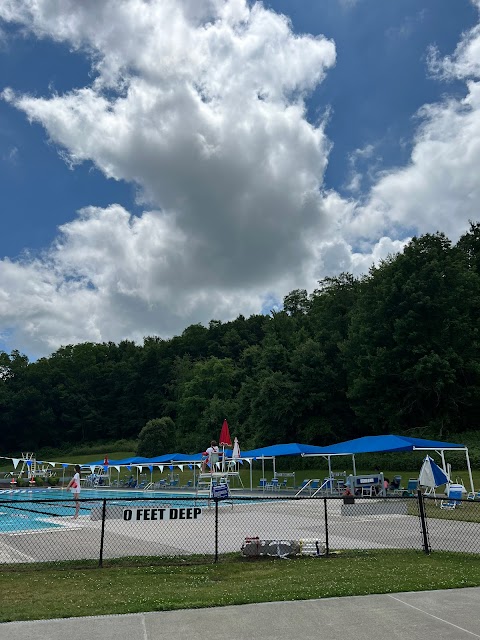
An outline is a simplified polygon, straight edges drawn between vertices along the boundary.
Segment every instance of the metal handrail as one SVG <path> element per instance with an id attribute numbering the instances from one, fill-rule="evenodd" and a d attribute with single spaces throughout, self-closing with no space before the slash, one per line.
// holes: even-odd
<path id="1" fill-rule="evenodd" d="M 294 497 L 298 497 L 303 491 L 305 489 L 313 482 L 313 479 L 310 479 L 306 484 L 302 486 L 298 492 L 296 493 Z"/>

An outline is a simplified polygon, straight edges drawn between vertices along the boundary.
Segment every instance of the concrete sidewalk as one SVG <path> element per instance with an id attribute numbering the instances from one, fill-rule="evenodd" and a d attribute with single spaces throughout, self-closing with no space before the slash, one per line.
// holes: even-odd
<path id="1" fill-rule="evenodd" d="M 338 598 L 305 601 L 265 603 L 260 604 L 126 615 L 74 618 L 57 620 L 5 623 L 0 625 L 0 640 L 29 640 L 40 637 L 50 640 L 83 640 L 100 638 L 104 640 L 184 640 L 223 640 L 230 638 L 237 640 L 344 640 L 468 640 L 480 637 L 480 588 L 461 589 Z"/>

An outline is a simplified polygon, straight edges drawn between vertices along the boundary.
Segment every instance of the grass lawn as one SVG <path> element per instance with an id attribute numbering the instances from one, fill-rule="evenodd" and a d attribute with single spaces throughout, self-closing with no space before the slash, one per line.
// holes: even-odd
<path id="1" fill-rule="evenodd" d="M 290 600 L 467 587 L 480 585 L 480 556 L 438 552 L 428 556 L 420 552 L 375 550 L 342 552 L 327 558 L 302 557 L 289 560 L 275 559 L 244 559 L 236 554 L 222 557 L 219 564 L 189 564 L 187 560 L 172 566 L 170 558 L 168 564 L 151 566 L 146 559 L 120 560 L 102 569 L 68 565 L 33 569 L 23 566 L 4 569 L 0 574 L 0 591 L 2 595 L 0 622 L 91 615 L 114 614 Z"/>

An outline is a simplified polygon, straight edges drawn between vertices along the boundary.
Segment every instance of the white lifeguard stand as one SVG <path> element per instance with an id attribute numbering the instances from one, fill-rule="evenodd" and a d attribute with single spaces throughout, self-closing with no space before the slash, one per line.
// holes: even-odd
<path id="1" fill-rule="evenodd" d="M 33 482 L 36 477 L 47 478 L 54 475 L 54 471 L 45 463 L 37 461 L 35 453 L 31 452 L 22 452 L 21 456 L 22 466 L 19 472 L 19 477 L 23 477 L 24 472 L 26 471 L 26 476 L 29 482 Z"/>
<path id="2" fill-rule="evenodd" d="M 22 466 L 19 473 L 19 476 L 23 476 L 23 475 L 26 470 L 28 480 L 30 481 L 39 475 L 38 471 L 36 458 L 35 453 L 29 452 L 22 452 Z"/>

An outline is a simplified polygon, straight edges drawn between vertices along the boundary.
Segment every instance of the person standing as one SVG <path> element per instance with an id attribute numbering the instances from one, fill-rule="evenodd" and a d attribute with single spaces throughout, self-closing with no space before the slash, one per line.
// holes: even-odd
<path id="1" fill-rule="evenodd" d="M 74 469 L 75 473 L 67 486 L 67 489 L 71 489 L 75 503 L 75 512 L 74 519 L 78 518 L 79 511 L 80 507 L 80 493 L 81 489 L 80 480 L 80 475 L 81 469 L 79 465 L 75 465 Z"/>

